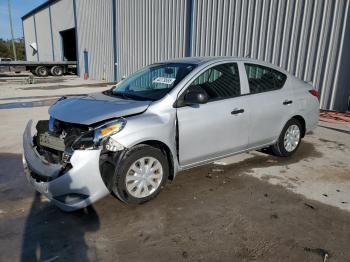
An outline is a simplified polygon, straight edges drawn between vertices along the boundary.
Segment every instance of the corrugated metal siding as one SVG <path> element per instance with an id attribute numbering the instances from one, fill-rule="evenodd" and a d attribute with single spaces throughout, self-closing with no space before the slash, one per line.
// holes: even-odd
<path id="1" fill-rule="evenodd" d="M 37 61 L 37 54 L 34 54 L 33 56 L 33 50 L 30 46 L 30 44 L 35 43 L 36 43 L 35 31 L 34 24 L 34 17 L 32 16 L 24 20 L 23 21 L 23 27 L 25 39 L 25 48 L 27 59 L 27 61 Z"/>
<path id="2" fill-rule="evenodd" d="M 114 79 L 114 57 L 113 34 L 113 5 L 112 0 L 76 0 L 77 28 L 78 37 L 79 63 L 81 75 L 84 75 L 84 56 L 83 54 L 84 50 L 88 51 L 89 79 L 113 81 Z"/>
<path id="3" fill-rule="evenodd" d="M 73 8 L 73 0 L 62 0 L 53 3 L 50 7 L 51 9 L 52 31 L 53 35 L 54 51 L 55 57 L 55 61 L 62 61 L 62 46 L 60 34 L 59 32 L 75 27 Z M 50 36 L 49 34 L 46 36 L 49 41 Z M 42 61 L 41 57 L 40 58 Z"/>
<path id="4" fill-rule="evenodd" d="M 347 97 L 339 96 L 349 94 L 350 86 L 350 74 L 345 72 L 341 67 L 350 59 L 349 53 L 346 49 L 350 44 L 346 32 L 349 33 L 349 0 L 311 0 L 307 1 L 299 0 L 237 0 L 233 1 L 227 0 L 194 0 L 193 40 L 192 46 L 193 56 L 211 56 L 220 55 L 247 56 L 272 63 L 285 69 L 303 80 L 310 81 L 321 93 L 321 108 L 330 109 L 345 110 Z"/>
<path id="5" fill-rule="evenodd" d="M 143 66 L 159 61 L 179 57 L 185 56 L 186 39 L 186 25 L 188 21 L 188 17 L 186 17 L 186 0 L 174 0 L 170 1 L 158 0 L 118 0 L 116 5 L 117 13 L 117 19 L 118 60 L 119 76 L 123 77 L 127 76 Z"/>
<path id="6" fill-rule="evenodd" d="M 40 61 L 51 61 L 52 59 L 52 51 L 51 34 L 50 23 L 49 12 L 49 8 L 46 8 L 35 14 L 36 24 L 38 50 Z"/>
<path id="7" fill-rule="evenodd" d="M 118 72 L 119 78 L 124 77 L 144 66 L 158 61 L 185 56 L 189 32 L 189 3 L 193 2 L 194 14 L 192 28 L 192 56 L 222 55 L 248 56 L 269 62 L 284 68 L 303 80 L 310 81 L 321 93 L 321 108 L 325 109 L 346 110 L 348 97 L 350 93 L 350 29 L 349 0 L 232 0 L 115 0 L 116 25 L 113 25 L 113 0 L 76 0 L 78 46 L 81 76 L 84 72 L 83 50 L 88 50 L 90 78 L 114 80 L 114 52 L 117 52 Z M 29 61 L 37 61 L 37 56 L 33 55 L 29 44 L 35 42 L 34 15 L 36 20 L 39 52 L 40 60 L 52 60 L 49 29 L 46 8 L 23 20 L 27 57 Z M 73 7 L 73 0 L 53 1 L 51 7 L 53 41 L 55 60 L 62 60 L 60 31 L 75 27 Z M 117 44 L 113 46 L 113 33 L 116 34 Z"/>

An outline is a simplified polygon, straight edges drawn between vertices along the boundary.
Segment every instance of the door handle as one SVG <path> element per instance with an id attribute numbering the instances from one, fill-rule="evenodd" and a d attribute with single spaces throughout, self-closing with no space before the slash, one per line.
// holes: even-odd
<path id="1" fill-rule="evenodd" d="M 291 104 L 294 102 L 291 100 L 285 100 L 284 102 L 283 100 L 283 105 L 286 105 Z"/>
<path id="2" fill-rule="evenodd" d="M 230 113 L 233 115 L 240 114 L 244 112 L 244 109 L 235 109 Z"/>

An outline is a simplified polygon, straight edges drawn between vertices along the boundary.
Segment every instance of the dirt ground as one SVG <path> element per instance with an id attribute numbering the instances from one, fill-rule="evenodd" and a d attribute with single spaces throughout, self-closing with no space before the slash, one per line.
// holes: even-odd
<path id="1" fill-rule="evenodd" d="M 108 196 L 86 209 L 71 213 L 64 213 L 34 191 L 24 177 L 21 156 L 21 133 L 28 118 L 39 119 L 46 115 L 47 107 L 41 106 L 24 108 L 20 107 L 0 110 L 0 119 L 5 119 L 0 130 L 0 135 L 3 139 L 0 146 L 0 261 L 188 261 L 324 261 L 325 254 L 329 255 L 327 261 L 350 261 L 350 135 L 319 127 L 310 135 L 305 138 L 298 152 L 291 158 L 277 158 L 261 152 L 255 152 L 221 160 L 216 163 L 180 173 L 173 182 L 167 184 L 159 196 L 152 201 L 140 206 L 126 206 L 112 196 Z M 41 95 L 62 95 L 44 91 Z M 26 95 L 25 90 L 21 90 L 21 97 Z M 79 91 L 88 92 L 81 87 Z"/>
<path id="2" fill-rule="evenodd" d="M 111 196 L 82 211 L 71 213 L 63 213 L 31 189 L 25 180 L 22 169 L 21 156 L 14 154 L 1 154 L 0 195 L 2 200 L 0 206 L 0 261 L 7 261 L 176 261 L 305 261 L 323 261 L 324 252 L 329 252 L 329 261 L 349 261 L 350 217 L 348 212 L 310 200 L 288 191 L 282 187 L 248 176 L 250 162 L 230 165 L 222 169 L 215 165 L 209 165 L 179 174 L 175 181 L 166 185 L 162 193 L 152 202 L 139 206 L 132 207 L 126 206 Z M 316 149 L 304 142 L 299 153 L 294 158 L 313 156 Z M 262 161 L 257 156 L 256 162 Z"/>

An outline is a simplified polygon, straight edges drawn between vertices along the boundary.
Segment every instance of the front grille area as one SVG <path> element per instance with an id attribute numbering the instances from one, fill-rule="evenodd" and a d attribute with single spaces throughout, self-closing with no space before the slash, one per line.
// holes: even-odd
<path id="1" fill-rule="evenodd" d="M 36 182 L 49 182 L 53 180 L 53 178 L 49 176 L 42 176 L 32 171 L 31 170 L 30 175 Z"/>
<path id="2" fill-rule="evenodd" d="M 49 182 L 61 176 L 66 173 L 71 169 L 72 169 L 72 165 L 69 163 L 64 165 L 63 164 L 62 168 L 59 173 L 58 176 L 46 176 L 35 173 L 37 172 L 30 171 L 29 175 L 37 182 Z"/>
<path id="3" fill-rule="evenodd" d="M 70 157 L 73 153 L 71 147 L 75 140 L 90 129 L 86 126 L 75 124 L 66 123 L 52 118 L 51 117 L 49 121 L 45 120 L 38 121 L 37 126 L 36 124 L 37 133 L 33 140 L 35 146 L 38 153 L 44 157 L 47 162 L 55 164 L 60 164 L 64 167 L 69 163 Z"/>

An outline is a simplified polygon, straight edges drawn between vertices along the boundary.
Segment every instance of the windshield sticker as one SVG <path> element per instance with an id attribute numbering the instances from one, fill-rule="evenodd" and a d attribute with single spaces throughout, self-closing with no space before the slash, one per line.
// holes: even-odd
<path id="1" fill-rule="evenodd" d="M 173 84 L 176 79 L 174 78 L 158 77 L 154 79 L 153 82 L 154 83 L 158 83 L 170 85 Z"/>

